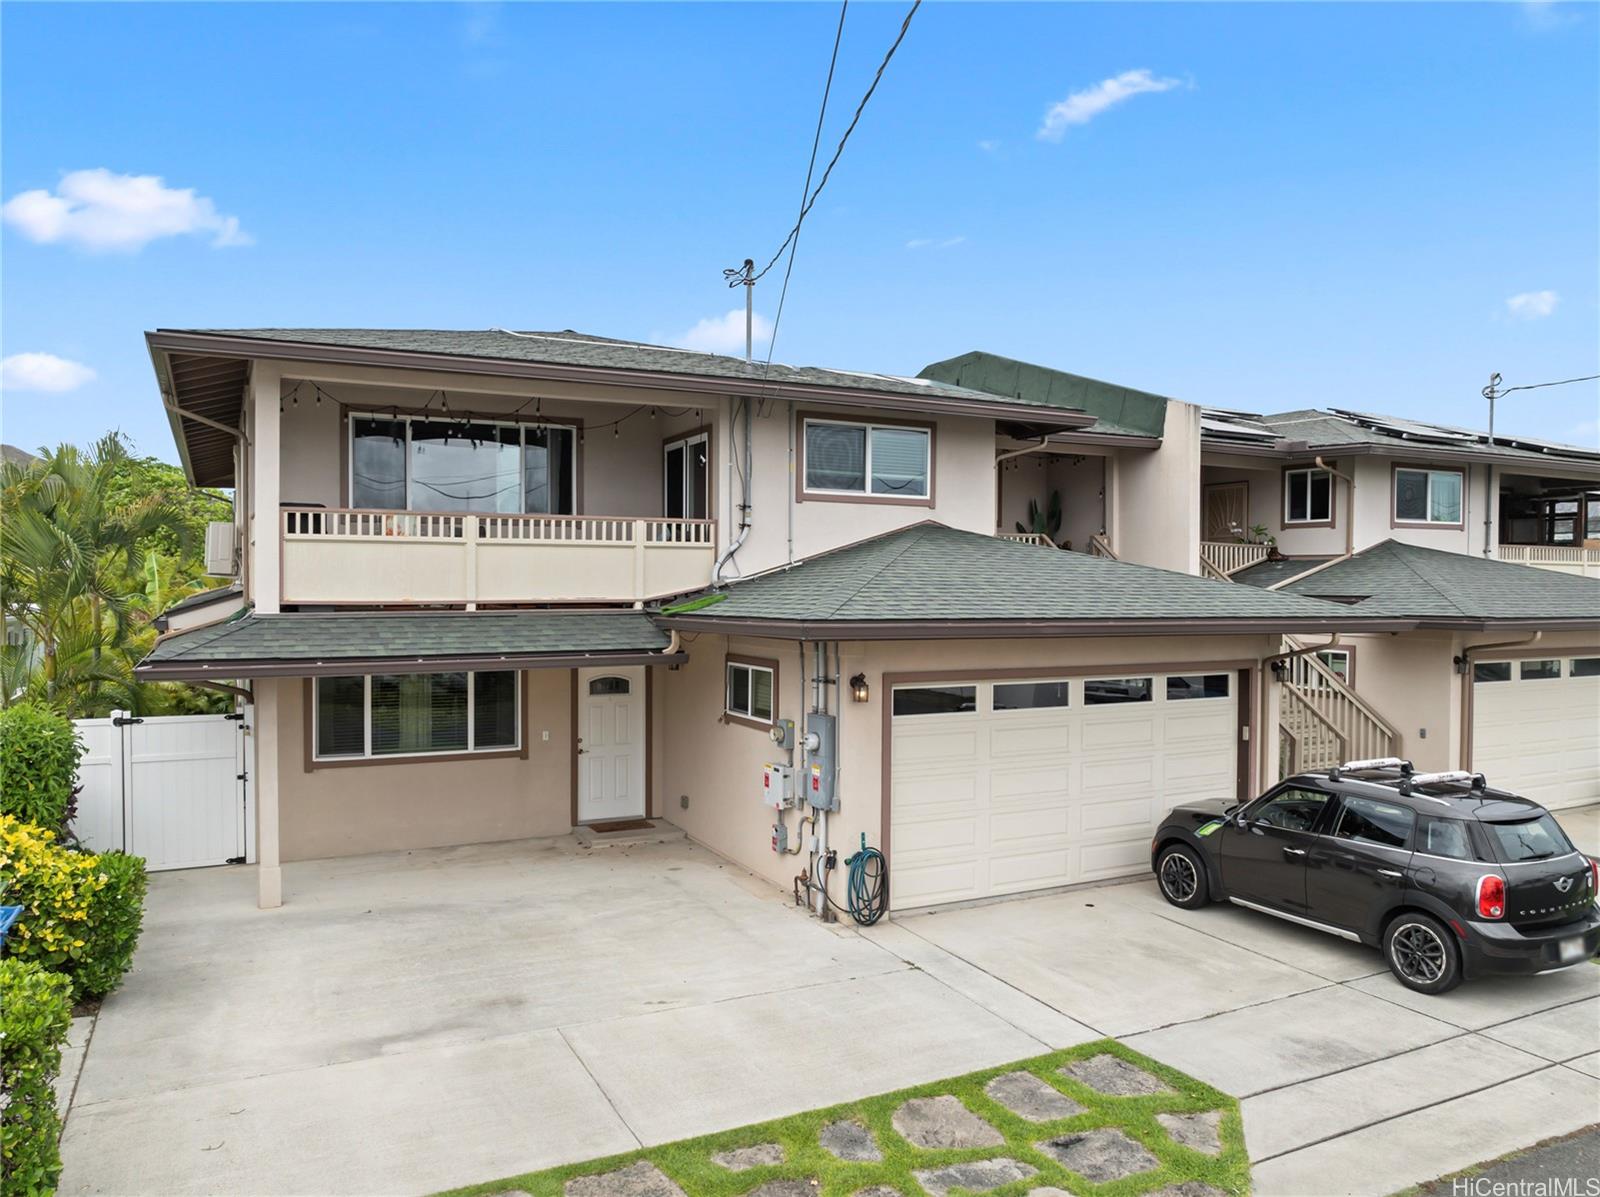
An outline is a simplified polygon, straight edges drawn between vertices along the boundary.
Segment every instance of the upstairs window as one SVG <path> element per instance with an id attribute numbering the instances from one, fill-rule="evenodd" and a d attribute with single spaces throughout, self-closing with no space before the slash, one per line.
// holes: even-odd
<path id="1" fill-rule="evenodd" d="M 470 421 L 352 415 L 349 421 L 350 505 L 356 509 L 403 510 L 440 512 L 570 514 L 574 513 L 575 435 L 572 427 L 489 421 Z"/>
<path id="2" fill-rule="evenodd" d="M 806 419 L 803 438 L 804 466 L 803 488 L 806 494 L 874 496 L 886 500 L 898 499 L 924 501 L 930 498 L 932 432 L 930 428 L 850 423 L 837 421 Z"/>
<path id="3" fill-rule="evenodd" d="M 1397 468 L 1394 473 L 1394 518 L 1397 523 L 1414 523 L 1452 525 L 1462 525 L 1463 477 L 1462 471 Z"/>
<path id="4" fill-rule="evenodd" d="M 1331 524 L 1333 517 L 1332 476 L 1328 471 L 1315 468 L 1300 468 L 1286 471 L 1284 475 L 1285 506 L 1284 525 L 1305 524 Z"/>

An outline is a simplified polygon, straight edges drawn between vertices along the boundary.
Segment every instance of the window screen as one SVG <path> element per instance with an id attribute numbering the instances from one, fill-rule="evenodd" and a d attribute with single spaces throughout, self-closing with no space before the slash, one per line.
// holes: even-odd
<path id="1" fill-rule="evenodd" d="M 320 677 L 315 682 L 316 719 L 315 756 L 320 757 L 364 756 L 365 752 L 365 680 L 363 676 Z"/>
<path id="2" fill-rule="evenodd" d="M 867 429 L 861 426 L 819 423 L 808 423 L 805 428 L 805 486 L 809 489 L 851 491 L 865 491 Z"/>
<path id="3" fill-rule="evenodd" d="M 1065 707 L 1069 705 L 1069 683 L 1065 681 L 1048 681 L 1044 682 L 996 683 L 993 689 L 993 710 L 998 711 L 1024 710 L 1042 708 Z"/>
<path id="4" fill-rule="evenodd" d="M 928 492 L 929 433 L 920 429 L 876 427 L 871 430 L 872 493 L 891 496 L 926 497 Z"/>

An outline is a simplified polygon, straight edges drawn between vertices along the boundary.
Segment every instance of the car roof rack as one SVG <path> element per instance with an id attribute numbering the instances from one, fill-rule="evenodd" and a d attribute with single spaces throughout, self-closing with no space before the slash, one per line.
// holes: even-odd
<path id="1" fill-rule="evenodd" d="M 1405 796 L 1411 796 L 1414 787 L 1432 785 L 1468 785 L 1472 791 L 1481 793 L 1487 790 L 1486 777 L 1481 773 L 1474 773 L 1467 771 L 1447 771 L 1427 774 L 1409 774 L 1401 778 L 1398 791 Z"/>
<path id="2" fill-rule="evenodd" d="M 1328 776 L 1331 781 L 1337 782 L 1341 780 L 1344 773 L 1395 773 L 1404 778 L 1413 775 L 1413 764 L 1408 760 L 1395 757 L 1347 761 L 1328 770 Z"/>

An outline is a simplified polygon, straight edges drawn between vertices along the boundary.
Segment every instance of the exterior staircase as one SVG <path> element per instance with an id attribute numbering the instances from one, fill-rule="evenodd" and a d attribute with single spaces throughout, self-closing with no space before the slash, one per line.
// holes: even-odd
<path id="1" fill-rule="evenodd" d="M 1283 661 L 1280 695 L 1280 776 L 1329 768 L 1348 760 L 1382 758 L 1397 755 L 1399 736 L 1390 724 L 1350 686 L 1312 652 Z M 1294 650 L 1304 647 L 1292 638 L 1285 638 Z"/>

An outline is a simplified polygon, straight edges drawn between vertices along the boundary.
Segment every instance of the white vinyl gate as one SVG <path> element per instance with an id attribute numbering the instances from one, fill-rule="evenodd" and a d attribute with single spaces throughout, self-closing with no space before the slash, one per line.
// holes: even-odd
<path id="1" fill-rule="evenodd" d="M 88 750 L 80 766 L 78 808 L 73 827 L 82 843 L 96 851 L 119 849 L 145 858 L 151 871 L 241 862 L 251 855 L 246 823 L 246 718 L 236 715 L 202 715 L 132 718 L 119 715 L 111 718 L 74 720 Z"/>

